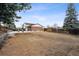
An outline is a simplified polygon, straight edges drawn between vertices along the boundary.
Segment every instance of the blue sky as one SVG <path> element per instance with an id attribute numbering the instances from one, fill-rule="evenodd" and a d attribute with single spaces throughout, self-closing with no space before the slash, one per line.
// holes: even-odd
<path id="1" fill-rule="evenodd" d="M 52 25 L 56 24 L 61 27 L 63 24 L 66 13 L 67 7 L 67 3 L 32 3 L 31 6 L 32 4 L 32 8 L 29 10 L 23 11 L 19 13 L 18 11 L 17 14 L 18 15 L 22 17 L 23 18 L 19 19 L 19 22 L 15 22 L 15 23 L 17 27 L 22 27 L 20 26 L 24 23 L 38 23 L 46 27 L 46 26 L 50 25 L 48 26 L 54 26 Z M 75 6 L 78 13 L 79 11 L 79 4 L 75 4 Z M 79 17 L 78 18 L 79 20 Z"/>

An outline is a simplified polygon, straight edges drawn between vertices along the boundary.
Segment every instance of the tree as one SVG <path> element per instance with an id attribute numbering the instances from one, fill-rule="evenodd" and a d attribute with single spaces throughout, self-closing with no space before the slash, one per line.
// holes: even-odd
<path id="1" fill-rule="evenodd" d="M 27 10 L 31 8 L 31 5 L 28 3 L 0 3 L 0 22 L 2 22 L 8 26 L 12 24 L 13 25 L 16 20 L 14 19 L 20 18 L 22 18 L 15 13 L 18 11 L 19 11 L 19 12 L 23 10 Z M 15 25 L 14 24 L 14 26 L 15 26 Z"/>
<path id="2" fill-rule="evenodd" d="M 75 30 L 77 31 L 79 28 L 79 21 L 77 19 L 78 14 L 77 13 L 75 9 L 75 7 L 73 3 L 69 3 L 71 4 L 68 4 L 68 8 L 66 12 L 66 16 L 64 21 L 64 25 L 63 26 L 64 30 L 69 31 L 69 33 L 72 33 L 72 30 L 74 34 Z"/>

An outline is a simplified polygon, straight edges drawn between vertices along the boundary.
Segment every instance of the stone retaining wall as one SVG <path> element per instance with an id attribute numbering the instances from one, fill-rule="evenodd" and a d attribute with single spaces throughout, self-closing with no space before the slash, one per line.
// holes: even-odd
<path id="1" fill-rule="evenodd" d="M 8 39 L 8 35 L 9 34 L 5 33 L 1 35 L 0 36 L 0 50 L 2 48 L 4 44 L 6 39 Z"/>

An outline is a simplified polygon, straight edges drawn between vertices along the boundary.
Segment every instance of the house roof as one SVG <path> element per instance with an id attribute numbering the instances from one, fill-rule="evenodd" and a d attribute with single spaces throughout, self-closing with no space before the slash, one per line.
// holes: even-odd
<path id="1" fill-rule="evenodd" d="M 34 27 L 45 27 L 43 26 L 38 23 L 34 24 L 35 23 L 25 23 L 26 25 L 30 25 Z"/>
<path id="2" fill-rule="evenodd" d="M 42 26 L 38 24 L 35 24 L 30 27 L 42 27 Z"/>

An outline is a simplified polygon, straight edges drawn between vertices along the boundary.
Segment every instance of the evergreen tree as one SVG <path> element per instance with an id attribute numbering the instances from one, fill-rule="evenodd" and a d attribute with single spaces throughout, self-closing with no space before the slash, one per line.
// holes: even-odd
<path id="1" fill-rule="evenodd" d="M 78 14 L 77 13 L 75 9 L 75 7 L 73 3 L 69 3 L 71 4 L 68 4 L 68 8 L 66 12 L 66 16 L 64 22 L 64 27 L 63 25 L 64 30 L 66 30 L 70 32 L 72 32 L 73 29 L 73 31 L 79 29 L 79 21 L 77 19 Z"/>
<path id="2" fill-rule="evenodd" d="M 2 23 L 6 24 L 6 26 L 10 27 L 12 23 L 12 26 L 16 18 L 22 18 L 15 13 L 18 11 L 19 11 L 19 12 L 23 10 L 26 10 L 31 8 L 31 5 L 28 3 L 0 3 L 0 22 L 4 22 Z M 15 25 L 14 24 L 14 26 L 15 26 Z"/>

